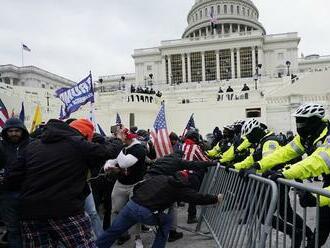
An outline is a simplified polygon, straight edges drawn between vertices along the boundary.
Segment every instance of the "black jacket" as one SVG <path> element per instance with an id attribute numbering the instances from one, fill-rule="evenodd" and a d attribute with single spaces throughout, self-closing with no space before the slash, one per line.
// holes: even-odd
<path id="1" fill-rule="evenodd" d="M 39 219 L 58 218 L 70 216 L 84 212 L 84 201 L 89 189 L 86 183 L 87 172 L 90 165 L 87 161 L 105 159 L 103 160 L 116 158 L 119 148 L 113 145 L 109 146 L 102 145 L 89 142 L 82 137 L 76 130 L 69 127 L 66 123 L 56 120 L 50 120 L 47 124 L 41 138 L 33 141 L 24 149 L 18 160 L 10 170 L 5 182 L 8 188 L 14 190 L 21 189 L 22 211 L 23 219 Z"/>
<path id="2" fill-rule="evenodd" d="M 163 211 L 171 206 L 175 202 L 185 202 L 194 204 L 199 205 L 203 205 L 216 204 L 218 200 L 217 196 L 209 195 L 203 195 L 192 189 L 187 185 L 186 185 L 179 180 L 171 176 L 166 176 L 162 175 L 160 176 L 156 176 L 145 180 L 138 184 L 134 187 L 132 200 L 136 203 L 153 211 Z"/>
<path id="3" fill-rule="evenodd" d="M 25 126 L 23 122 L 19 119 L 15 118 L 11 118 L 6 121 L 6 122 L 1 134 L 2 139 L 0 143 L 0 169 L 5 169 L 5 176 L 6 176 L 8 169 L 17 159 L 18 154 L 20 150 L 24 149 L 29 142 L 30 140 L 28 131 Z M 21 140 L 20 143 L 16 144 L 11 143 L 9 139 L 8 140 L 7 131 L 11 128 L 18 128 L 22 130 L 23 131 L 23 135 Z"/>
<path id="4" fill-rule="evenodd" d="M 218 164 L 214 162 L 195 161 L 191 161 L 183 160 L 182 157 L 182 152 L 180 155 L 180 152 L 176 152 L 176 153 L 169 155 L 163 157 L 156 160 L 153 165 L 147 172 L 147 177 L 149 176 L 162 175 L 173 176 L 177 171 L 186 170 L 198 170 L 196 171 L 205 170 L 211 166 L 215 166 Z"/>

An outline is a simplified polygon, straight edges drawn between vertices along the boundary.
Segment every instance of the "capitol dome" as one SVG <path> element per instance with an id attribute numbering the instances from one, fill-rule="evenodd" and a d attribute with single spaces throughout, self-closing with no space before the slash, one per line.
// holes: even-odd
<path id="1" fill-rule="evenodd" d="M 265 34 L 267 33 L 262 25 L 258 20 L 259 18 L 259 12 L 257 8 L 251 0 L 195 0 L 195 3 L 187 16 L 188 26 L 181 37 L 186 38 L 204 36 L 211 34 L 224 34 L 246 32 L 258 30 Z M 211 29 L 211 19 L 214 19 L 214 25 Z"/>

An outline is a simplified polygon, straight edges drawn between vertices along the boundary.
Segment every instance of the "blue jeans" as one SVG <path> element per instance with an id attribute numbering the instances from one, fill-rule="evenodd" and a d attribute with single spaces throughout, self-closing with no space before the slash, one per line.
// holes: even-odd
<path id="1" fill-rule="evenodd" d="M 19 193 L 13 192 L 4 192 L 1 197 L 2 198 L 0 201 L 2 201 L 1 206 L 2 210 L 1 211 L 1 216 L 7 228 L 8 236 L 8 247 L 11 248 L 20 248 L 23 246 L 22 243 L 21 231 L 20 214 L 20 208 Z"/>
<path id="2" fill-rule="evenodd" d="M 103 234 L 103 230 L 100 218 L 96 210 L 94 199 L 92 193 L 90 193 L 87 197 L 85 201 L 85 211 L 91 219 L 92 229 L 97 239 L 99 237 Z"/>
<path id="3" fill-rule="evenodd" d="M 130 200 L 122 210 L 113 222 L 110 228 L 106 230 L 96 242 L 98 248 L 107 248 L 111 247 L 114 242 L 126 231 L 135 224 L 140 223 L 148 225 L 156 225 L 160 226 L 158 229 L 152 248 L 161 248 L 165 247 L 170 229 L 172 224 L 172 215 L 168 214 L 162 213 L 156 216 L 148 209 L 142 206 L 137 204 Z"/>

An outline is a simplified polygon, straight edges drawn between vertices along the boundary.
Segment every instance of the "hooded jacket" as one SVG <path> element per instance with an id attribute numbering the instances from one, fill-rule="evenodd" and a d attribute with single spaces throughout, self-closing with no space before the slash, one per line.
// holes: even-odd
<path id="1" fill-rule="evenodd" d="M 8 189 L 21 190 L 22 214 L 23 219 L 38 219 L 61 218 L 79 214 L 84 212 L 84 204 L 85 198 L 88 194 L 86 181 L 89 164 L 88 161 L 103 159 L 106 160 L 116 157 L 119 149 L 114 145 L 107 146 L 88 142 L 80 133 L 63 122 L 56 120 L 50 120 L 45 127 L 40 139 L 32 141 L 23 151 L 19 156 L 17 161 L 9 171 L 5 182 Z"/>
<path id="2" fill-rule="evenodd" d="M 2 139 L 0 143 L 0 169 L 5 169 L 5 176 L 6 176 L 8 169 L 17 159 L 18 154 L 20 150 L 24 149 L 29 142 L 30 140 L 28 131 L 24 124 L 20 119 L 16 118 L 11 118 L 6 121 L 6 122 L 4 127 L 1 133 Z M 7 131 L 11 128 L 16 128 L 20 129 L 24 132 L 23 133 L 21 141 L 17 144 L 11 143 L 7 135 Z"/>

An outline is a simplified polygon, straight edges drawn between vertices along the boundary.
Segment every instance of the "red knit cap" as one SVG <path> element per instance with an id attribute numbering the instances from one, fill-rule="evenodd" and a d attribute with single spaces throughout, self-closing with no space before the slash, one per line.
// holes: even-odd
<path id="1" fill-rule="evenodd" d="M 86 119 L 79 119 L 72 122 L 71 122 L 69 126 L 75 129 L 80 132 L 83 136 L 87 138 L 88 141 L 92 141 L 93 136 L 94 132 L 94 127 L 92 122 Z"/>

